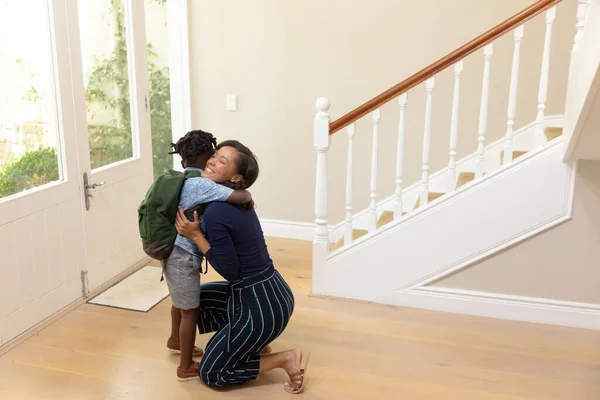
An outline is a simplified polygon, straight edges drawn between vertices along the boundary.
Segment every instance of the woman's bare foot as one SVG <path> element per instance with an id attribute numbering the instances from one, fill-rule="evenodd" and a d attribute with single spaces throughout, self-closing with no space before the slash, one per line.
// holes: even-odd
<path id="1" fill-rule="evenodd" d="M 284 389 L 289 393 L 295 394 L 300 393 L 303 391 L 305 384 L 305 375 L 310 353 L 305 354 L 297 348 L 285 351 L 276 353 L 260 355 L 260 361 L 259 374 L 278 368 L 284 369 L 288 375 L 290 380 L 284 384 Z M 302 365 L 304 360 L 304 367 Z"/>
<path id="2" fill-rule="evenodd" d="M 303 374 L 301 370 L 301 366 L 303 354 L 299 349 L 291 349 L 283 353 L 285 357 L 283 368 L 289 376 L 290 380 L 286 385 L 289 389 L 296 390 L 300 388 L 303 382 Z"/>

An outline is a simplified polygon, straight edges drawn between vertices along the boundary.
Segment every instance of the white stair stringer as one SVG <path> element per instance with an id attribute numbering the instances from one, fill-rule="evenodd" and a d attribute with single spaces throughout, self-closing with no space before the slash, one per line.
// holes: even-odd
<path id="1" fill-rule="evenodd" d="M 439 294 L 422 295 L 426 285 L 467 267 L 506 248 L 571 219 L 576 166 L 562 162 L 563 140 L 557 139 L 538 151 L 472 184 L 466 185 L 395 222 L 390 223 L 374 233 L 363 237 L 330 255 L 323 271 L 313 271 L 313 294 L 363 300 L 385 304 L 421 307 L 445 311 L 443 297 Z M 488 315 L 486 307 L 478 307 L 482 312 L 476 315 Z M 600 323 L 600 310 L 594 323 Z"/>
<path id="2" fill-rule="evenodd" d="M 504 149 L 505 137 L 486 145 L 484 173 L 489 174 L 502 168 L 501 161 L 501 153 Z M 535 125 L 535 121 L 514 132 L 514 150 L 529 150 L 533 148 Z M 446 167 L 430 175 L 430 192 L 447 192 L 454 187 L 455 182 L 450 182 L 449 169 Z M 420 180 L 404 189 L 403 196 L 404 212 L 410 212 L 419 196 L 420 186 Z M 456 177 L 462 172 L 470 172 L 475 171 L 475 152 L 457 161 Z M 367 208 L 354 214 L 352 218 L 354 229 L 368 229 L 369 216 Z M 377 219 L 386 211 L 393 211 L 395 196 L 391 195 L 377 203 Z M 545 128 L 562 128 L 564 124 L 564 115 L 554 115 L 545 117 Z M 343 221 L 330 228 L 329 239 L 332 243 L 337 241 L 344 235 L 345 222 Z"/>

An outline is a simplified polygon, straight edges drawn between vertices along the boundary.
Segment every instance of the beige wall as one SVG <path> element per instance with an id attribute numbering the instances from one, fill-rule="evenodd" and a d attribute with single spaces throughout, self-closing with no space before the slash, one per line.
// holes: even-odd
<path id="1" fill-rule="evenodd" d="M 569 160 L 573 159 L 600 160 L 600 137 L 597 133 L 600 129 L 600 40 L 600 23 L 589 23 L 593 21 L 600 21 L 600 1 L 594 1 L 587 10 L 587 19 L 586 28 L 573 62 L 577 67 L 577 72 L 572 78 L 568 95 L 568 106 L 566 114 L 570 117 L 565 120 L 565 132 L 572 136 L 566 151 L 566 156 Z"/>
<path id="2" fill-rule="evenodd" d="M 575 186 L 575 200 L 572 220 L 492 257 L 431 285 L 441 287 L 473 290 L 487 292 L 599 304 L 600 300 L 600 161 L 580 161 Z"/>
<path id="3" fill-rule="evenodd" d="M 255 151 L 261 162 L 261 175 L 253 191 L 261 218 L 312 222 L 314 213 L 315 154 L 312 144 L 312 124 L 317 96 L 328 96 L 332 103 L 331 115 L 336 118 L 407 77 L 511 15 L 531 4 L 534 0 L 439 0 L 425 1 L 403 0 L 381 0 L 376 3 L 356 0 L 300 1 L 265 0 L 246 1 L 218 0 L 190 0 L 190 44 L 192 59 L 192 103 L 194 127 L 210 130 L 220 139 L 237 138 Z M 517 127 L 532 122 L 535 116 L 543 37 L 544 19 L 539 17 L 526 25 L 518 106 Z M 559 7 L 554 33 L 551 79 L 547 114 L 562 113 L 569 50 L 573 39 L 576 4 L 574 0 L 565 0 Z M 483 57 L 480 51 L 466 60 L 462 94 L 459 146 L 459 157 L 476 150 L 478 112 L 482 73 Z M 489 140 L 500 138 L 505 130 L 512 38 L 507 36 L 496 43 L 492 64 L 489 123 Z M 433 106 L 434 113 L 431 158 L 431 172 L 446 166 L 447 160 L 453 76 L 450 70 L 437 77 Z M 424 108 L 424 87 L 409 92 L 405 161 L 405 185 L 419 180 Z M 378 196 L 382 199 L 393 194 L 398 107 L 395 101 L 382 108 Z M 346 143 L 344 132 L 333 136 L 329 159 L 329 221 L 333 224 L 343 219 Z M 370 154 L 370 121 L 366 119 L 357 124 L 354 204 L 356 210 L 367 207 Z M 225 95 L 238 94 L 238 112 L 226 112 Z"/>

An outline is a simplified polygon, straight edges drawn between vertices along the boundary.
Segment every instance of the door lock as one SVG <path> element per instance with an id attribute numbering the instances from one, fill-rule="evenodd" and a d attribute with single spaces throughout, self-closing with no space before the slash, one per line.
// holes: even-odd
<path id="1" fill-rule="evenodd" d="M 103 186 L 106 182 L 107 181 L 102 181 L 98 183 L 89 184 L 88 177 L 87 173 L 86 172 L 83 174 L 85 202 L 86 210 L 90 210 L 90 200 L 88 199 L 92 198 L 92 194 L 88 191 L 91 189 L 95 189 L 98 187 Z"/>

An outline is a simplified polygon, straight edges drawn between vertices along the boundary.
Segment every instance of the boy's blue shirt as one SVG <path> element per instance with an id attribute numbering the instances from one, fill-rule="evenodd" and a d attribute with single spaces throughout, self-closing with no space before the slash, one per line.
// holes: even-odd
<path id="1" fill-rule="evenodd" d="M 209 179 L 201 177 L 192 177 L 185 180 L 181 192 L 179 205 L 185 211 L 195 208 L 201 204 L 216 201 L 226 201 L 234 190 L 216 183 Z M 203 258 L 203 254 L 192 240 L 178 234 L 174 244 L 196 257 Z M 203 169 L 193 168 L 186 168 L 185 171 L 196 171 L 203 172 Z"/>

